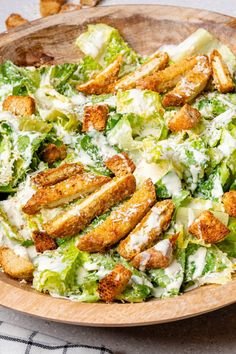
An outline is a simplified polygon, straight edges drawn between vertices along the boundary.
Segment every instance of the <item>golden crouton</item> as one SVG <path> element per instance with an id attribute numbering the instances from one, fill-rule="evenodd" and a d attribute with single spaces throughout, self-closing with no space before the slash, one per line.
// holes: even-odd
<path id="1" fill-rule="evenodd" d="M 104 222 L 80 238 L 77 246 L 81 251 L 94 252 L 103 252 L 118 242 L 124 237 L 137 225 L 150 209 L 156 200 L 155 188 L 150 178 L 144 182 L 144 183 L 140 189 L 135 192 L 133 196 L 119 207 L 113 211 L 111 213 Z"/>
<path id="2" fill-rule="evenodd" d="M 173 249 L 177 238 L 175 234 L 173 238 L 165 239 L 160 241 L 156 243 L 156 245 L 138 254 L 132 259 L 131 263 L 135 268 L 140 270 L 143 271 L 153 269 L 163 268 L 167 268 L 170 264 L 172 260 L 173 253 Z"/>
<path id="3" fill-rule="evenodd" d="M 209 211 L 203 211 L 198 218 L 196 218 L 189 228 L 189 232 L 193 234 L 196 238 L 204 240 L 207 243 L 216 243 L 221 241 L 226 237 L 229 232 L 229 229 L 218 219 Z"/>
<path id="4" fill-rule="evenodd" d="M 50 143 L 52 144 L 48 144 L 44 150 L 42 152 L 42 160 L 50 165 L 59 160 L 63 160 L 66 158 L 67 154 L 66 147 L 64 144 L 60 146 L 55 146 L 57 145 Z"/>
<path id="5" fill-rule="evenodd" d="M 109 110 L 108 105 L 104 104 L 99 104 L 91 106 L 86 106 L 84 109 L 83 124 L 82 131 L 85 132 L 90 131 L 88 130 L 94 129 L 98 131 L 104 131 L 106 127 L 106 123 L 108 118 Z"/>
<path id="6" fill-rule="evenodd" d="M 77 85 L 77 90 L 82 92 L 86 94 L 94 94 L 98 95 L 101 94 L 110 93 L 111 91 L 111 87 L 110 85 L 115 82 L 118 78 L 119 73 L 121 66 L 123 60 L 121 55 L 119 55 L 113 62 L 102 71 L 94 78 L 81 85 Z"/>
<path id="7" fill-rule="evenodd" d="M 168 123 L 168 127 L 172 132 L 176 132 L 184 130 L 189 130 L 195 127 L 200 121 L 201 117 L 201 113 L 196 109 L 192 107 L 188 104 L 186 103 L 174 116 Z"/>
<path id="8" fill-rule="evenodd" d="M 211 69 L 208 58 L 207 56 L 197 56 L 197 63 L 192 70 L 187 73 L 177 84 L 175 88 L 171 91 L 167 93 L 163 99 L 162 103 L 164 107 L 175 106 L 180 106 L 191 101 L 204 90 L 208 82 L 212 72 Z"/>
<path id="9" fill-rule="evenodd" d="M 27 116 L 31 115 L 35 113 L 35 102 L 33 98 L 29 96 L 8 96 L 3 102 L 3 110 L 9 111 L 10 112 L 15 115 L 20 116 Z"/>
<path id="10" fill-rule="evenodd" d="M 136 256 L 136 255 L 152 246 L 161 235 L 169 227 L 174 210 L 174 205 L 172 200 L 165 200 L 160 202 L 157 202 L 136 227 L 124 240 L 120 242 L 117 250 L 120 255 L 125 258 L 129 260 Z"/>
<path id="11" fill-rule="evenodd" d="M 34 267 L 32 263 L 29 259 L 25 257 L 19 256 L 11 249 L 6 247 L 0 249 L 0 264 L 4 272 L 11 277 L 17 279 L 22 279 L 30 281 L 33 277 L 33 275 Z"/>
<path id="12" fill-rule="evenodd" d="M 222 201 L 223 201 L 224 207 L 226 212 L 232 217 L 236 217 L 236 192 L 235 190 L 231 190 L 231 191 L 224 193 Z"/>
<path id="13" fill-rule="evenodd" d="M 71 163 L 69 164 L 65 163 L 56 168 L 48 169 L 39 173 L 30 179 L 34 182 L 34 183 L 43 187 L 53 185 L 60 182 L 65 180 L 70 177 L 75 175 L 80 174 L 84 171 L 84 168 L 82 164 L 78 163 Z"/>
<path id="14" fill-rule="evenodd" d="M 106 302 L 112 302 L 119 295 L 123 292 L 128 284 L 130 279 L 132 275 L 132 272 L 121 264 L 116 264 L 116 265 L 112 271 L 107 275 L 99 281 L 98 288 L 98 292 L 101 299 L 102 300 Z"/>
<path id="15" fill-rule="evenodd" d="M 88 6 L 91 7 L 96 6 L 99 2 L 101 0 L 80 0 L 80 4 L 84 6 Z"/>
<path id="16" fill-rule="evenodd" d="M 82 230 L 96 217 L 104 213 L 114 205 L 131 195 L 135 190 L 136 186 L 135 177 L 131 174 L 120 177 L 116 177 L 104 185 L 98 190 L 85 199 L 79 204 L 73 206 L 58 215 L 44 225 L 46 232 L 53 237 L 63 237 L 72 236 Z"/>
<path id="17" fill-rule="evenodd" d="M 210 61 L 213 73 L 213 79 L 215 86 L 219 92 L 223 93 L 227 93 L 232 91 L 235 89 L 235 85 L 233 81 L 230 73 L 228 68 L 221 55 L 217 50 L 213 50 L 210 57 Z"/>
<path id="18" fill-rule="evenodd" d="M 40 0 L 40 12 L 42 17 L 53 15 L 59 13 L 63 4 L 67 1 L 65 0 Z"/>
<path id="19" fill-rule="evenodd" d="M 32 237 L 34 241 L 35 247 L 37 252 L 42 253 L 47 250 L 53 250 L 57 248 L 57 245 L 54 239 L 52 238 L 44 232 L 36 231 L 34 231 L 32 235 Z"/>
<path id="20" fill-rule="evenodd" d="M 20 15 L 15 13 L 12 13 L 6 20 L 5 22 L 7 30 L 20 26 L 24 24 L 29 23 L 29 21 L 25 19 Z"/>
<path id="21" fill-rule="evenodd" d="M 64 4 L 61 8 L 60 13 L 67 12 L 69 12 L 79 10 L 83 7 L 82 6 L 77 4 L 69 3 L 68 4 Z"/>
<path id="22" fill-rule="evenodd" d="M 141 79 L 136 82 L 136 87 L 142 89 L 147 89 L 161 93 L 169 90 L 173 88 L 178 82 L 182 77 L 185 74 L 195 66 L 197 62 L 197 56 L 184 59 L 176 63 L 171 65 L 165 69 L 158 72 L 153 73 L 153 74 Z"/>
<path id="23" fill-rule="evenodd" d="M 53 208 L 70 202 L 76 199 L 81 198 L 93 192 L 106 183 L 110 181 L 111 177 L 95 175 L 87 173 L 72 176 L 65 180 L 54 185 L 38 189 L 36 193 L 30 198 L 26 204 L 22 209 L 26 214 L 33 215 L 40 211 L 43 208 Z"/>
<path id="24" fill-rule="evenodd" d="M 161 70 L 165 68 L 168 63 L 169 59 L 169 57 L 167 53 L 161 52 L 156 52 L 153 57 L 140 66 L 133 72 L 123 77 L 118 81 L 114 84 L 114 91 L 121 90 L 123 91 L 134 88 L 136 87 L 136 82 L 137 82 L 147 76 L 159 70 Z"/>
<path id="25" fill-rule="evenodd" d="M 121 176 L 126 174 L 133 173 L 136 167 L 134 163 L 129 157 L 127 153 L 123 152 L 119 154 L 113 156 L 107 160 L 105 162 L 106 167 L 110 170 L 117 176 Z"/>

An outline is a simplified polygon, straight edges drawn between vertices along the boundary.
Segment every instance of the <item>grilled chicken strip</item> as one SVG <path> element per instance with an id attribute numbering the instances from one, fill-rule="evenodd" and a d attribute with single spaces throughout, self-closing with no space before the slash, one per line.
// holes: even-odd
<path id="1" fill-rule="evenodd" d="M 235 85 L 233 81 L 227 65 L 224 61 L 221 55 L 217 50 L 213 50 L 210 57 L 210 61 L 213 73 L 214 83 L 218 91 L 222 93 L 227 93 L 232 91 L 235 89 Z"/>
<path id="2" fill-rule="evenodd" d="M 66 211 L 61 213 L 51 220 L 43 225 L 49 235 L 53 237 L 63 237 L 72 236 L 82 230 L 96 217 L 102 214 L 114 205 L 134 193 L 136 186 L 135 177 L 131 174 L 120 177 L 116 177 L 104 185 L 98 190 L 85 199 L 79 204 L 71 207 Z"/>
<path id="3" fill-rule="evenodd" d="M 130 234 L 122 241 L 120 243 L 117 250 L 120 255 L 125 258 L 129 260 L 131 259 L 144 250 L 152 246 L 164 231 L 169 227 L 174 210 L 174 203 L 170 200 L 164 200 L 156 203 L 148 213 Z"/>
<path id="4" fill-rule="evenodd" d="M 88 173 L 84 173 L 82 174 L 76 175 L 54 185 L 38 189 L 36 193 L 30 198 L 26 204 L 22 209 L 26 214 L 33 215 L 40 211 L 43 208 L 53 208 L 58 206 L 64 204 L 68 203 L 76 199 L 81 198 L 93 192 L 103 185 L 112 179 L 109 177 L 96 175 Z"/>
<path id="5" fill-rule="evenodd" d="M 166 94 L 162 102 L 165 107 L 174 106 L 181 106 L 186 103 L 190 102 L 204 90 L 208 82 L 212 72 L 209 61 L 207 56 L 197 56 L 197 63 L 191 71 L 190 71 L 179 81 L 174 89 Z"/>
<path id="6" fill-rule="evenodd" d="M 98 292 L 101 299 L 102 300 L 106 302 L 111 302 L 119 295 L 124 291 L 131 277 L 132 273 L 129 269 L 125 268 L 122 264 L 116 264 L 115 268 L 107 275 L 99 281 L 98 288 Z"/>
<path id="7" fill-rule="evenodd" d="M 98 95 L 100 94 L 109 93 L 110 91 L 110 85 L 115 82 L 118 78 L 119 73 L 123 59 L 121 55 L 119 55 L 114 61 L 101 72 L 94 78 L 81 85 L 79 85 L 76 87 L 78 91 L 80 91 L 86 94 L 94 94 Z"/>
<path id="8" fill-rule="evenodd" d="M 117 209 L 113 211 L 107 219 L 93 230 L 81 237 L 78 243 L 78 248 L 83 251 L 92 252 L 102 252 L 118 242 L 130 232 L 141 220 L 150 209 L 156 200 L 155 188 L 150 178 L 144 182 L 144 183 L 140 189 L 136 191 L 132 197 Z"/>
<path id="9" fill-rule="evenodd" d="M 151 269 L 166 268 L 169 266 L 172 260 L 174 246 L 178 237 L 178 234 L 171 237 L 172 238 L 162 240 L 156 243 L 156 245 L 138 254 L 132 259 L 131 263 L 135 268 L 140 270 L 143 271 Z"/>
<path id="10" fill-rule="evenodd" d="M 197 56 L 184 59 L 176 63 L 171 65 L 165 69 L 155 73 L 137 81 L 136 83 L 136 87 L 142 89 L 147 89 L 161 93 L 165 92 L 173 88 L 184 75 L 196 65 L 197 61 Z"/>
<path id="11" fill-rule="evenodd" d="M 152 74 L 157 71 L 160 70 L 164 69 L 167 65 L 169 60 L 169 57 L 167 53 L 163 52 L 158 52 L 154 54 L 155 55 L 139 67 L 133 72 L 123 77 L 118 81 L 114 84 L 114 91 L 121 90 L 123 91 L 137 87 L 136 86 L 136 82 L 137 82 L 147 76 Z"/>
<path id="12" fill-rule="evenodd" d="M 32 180 L 34 183 L 43 187 L 53 185 L 64 180 L 65 180 L 70 177 L 81 173 L 85 170 L 82 164 L 78 163 L 71 163 L 69 164 L 65 163 L 56 168 L 49 169 L 45 171 L 39 173 L 33 177 L 32 176 Z"/>

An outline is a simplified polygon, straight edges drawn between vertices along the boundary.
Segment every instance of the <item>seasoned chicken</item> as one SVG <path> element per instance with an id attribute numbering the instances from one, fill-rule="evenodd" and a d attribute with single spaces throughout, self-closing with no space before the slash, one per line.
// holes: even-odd
<path id="1" fill-rule="evenodd" d="M 136 186 L 135 177 L 131 174 L 120 177 L 115 177 L 114 179 L 107 183 L 98 190 L 85 199 L 79 204 L 71 207 L 66 211 L 61 213 L 44 225 L 46 232 L 53 237 L 63 237 L 72 236 L 82 230 L 96 217 L 102 214 L 114 205 L 123 200 L 127 197 L 134 193 Z"/>
<path id="2" fill-rule="evenodd" d="M 43 208 L 53 208 L 70 202 L 76 199 L 81 198 L 93 192 L 103 185 L 111 180 L 110 177 L 91 174 L 89 173 L 85 173 L 81 174 L 75 175 L 63 181 L 51 186 L 45 187 L 38 189 L 34 195 L 30 198 L 26 204 L 22 209 L 26 214 L 33 215 L 40 211 Z"/>
<path id="3" fill-rule="evenodd" d="M 224 193 L 222 200 L 224 205 L 225 211 L 232 217 L 236 217 L 236 192 L 235 190 L 231 190 L 228 192 Z"/>
<path id="4" fill-rule="evenodd" d="M 127 153 L 123 152 L 113 156 L 107 160 L 105 162 L 106 167 L 110 170 L 117 176 L 121 176 L 126 174 L 133 173 L 136 167 L 134 163 L 129 157 Z"/>
<path id="5" fill-rule="evenodd" d="M 184 130 L 189 130 L 193 128 L 200 122 L 201 118 L 201 113 L 196 109 L 192 107 L 188 104 L 186 103 L 175 115 L 168 123 L 168 127 L 172 132 L 176 132 Z"/>
<path id="6" fill-rule="evenodd" d="M 35 246 L 37 252 L 42 253 L 47 250 L 53 250 L 57 248 L 57 245 L 54 239 L 52 238 L 44 232 L 38 231 L 33 231 L 32 236 Z"/>
<path id="7" fill-rule="evenodd" d="M 80 174 L 84 171 L 84 168 L 82 164 L 78 163 L 71 163 L 69 164 L 65 163 L 56 168 L 49 169 L 39 173 L 33 177 L 32 176 L 32 180 L 34 183 L 43 187 L 53 185 L 67 179 L 68 178 L 75 175 Z"/>
<path id="8" fill-rule="evenodd" d="M 203 211 L 198 218 L 196 218 L 189 228 L 189 232 L 199 239 L 203 240 L 207 243 L 216 243 L 221 241 L 228 235 L 229 231 L 229 229 L 218 219 L 209 211 Z"/>
<path id="9" fill-rule="evenodd" d="M 212 72 L 211 69 L 208 58 L 207 56 L 197 56 L 197 63 L 192 70 L 191 70 L 179 81 L 174 89 L 166 94 L 162 101 L 163 107 L 176 106 L 181 106 L 186 103 L 190 102 L 204 90 L 208 82 Z"/>
<path id="10" fill-rule="evenodd" d="M 123 60 L 121 55 L 119 55 L 114 61 L 101 72 L 94 78 L 81 85 L 77 85 L 77 90 L 82 92 L 86 94 L 95 94 L 97 95 L 106 93 L 110 93 L 111 90 L 110 85 L 115 82 L 118 78 L 119 73 L 121 66 Z"/>
<path id="11" fill-rule="evenodd" d="M 57 146 L 54 144 L 48 144 L 44 149 L 42 153 L 42 160 L 50 165 L 59 160 L 63 160 L 66 158 L 67 154 L 67 150 L 65 145 L 63 143 L 61 146 Z"/>
<path id="12" fill-rule="evenodd" d="M 33 275 L 34 267 L 32 263 L 27 257 L 23 257 L 16 254 L 12 249 L 5 247 L 4 248 L 0 248 L 0 264 L 4 272 L 5 273 L 11 277 L 15 279 L 27 280 L 30 281 L 33 277 Z"/>
<path id="13" fill-rule="evenodd" d="M 123 240 L 120 243 L 117 250 L 120 255 L 124 258 L 129 260 L 131 259 L 144 250 L 147 249 L 153 245 L 161 235 L 169 227 L 174 210 L 174 205 L 172 200 L 164 200 L 156 203 L 148 213 L 141 221 L 131 233 Z"/>
<path id="14" fill-rule="evenodd" d="M 81 237 L 78 243 L 78 247 L 81 251 L 94 252 L 103 252 L 118 242 L 130 232 L 141 220 L 150 209 L 156 200 L 155 188 L 150 178 L 144 182 L 144 183 L 140 189 L 136 191 L 132 197 L 111 213 L 105 221 L 94 229 Z"/>
<path id="15" fill-rule="evenodd" d="M 227 93 L 232 91 L 235 89 L 235 85 L 233 81 L 230 73 L 226 63 L 224 61 L 221 55 L 217 50 L 213 50 L 210 57 L 210 61 L 213 73 L 213 77 L 215 86 L 219 92 L 223 93 Z"/>
<path id="16" fill-rule="evenodd" d="M 29 21 L 22 17 L 20 14 L 19 14 L 14 13 L 10 14 L 8 18 L 7 18 L 5 22 L 7 30 L 20 26 L 24 24 L 29 23 Z"/>
<path id="17" fill-rule="evenodd" d="M 133 72 L 123 77 L 114 84 L 114 91 L 121 90 L 123 91 L 134 88 L 136 87 L 136 82 L 137 82 L 147 76 L 152 74 L 157 71 L 164 69 L 167 65 L 169 60 L 169 57 L 167 53 L 163 52 L 156 52 L 155 55 L 140 66 Z"/>
<path id="18" fill-rule="evenodd" d="M 85 132 L 90 131 L 88 130 L 94 129 L 98 131 L 103 131 L 105 130 L 109 112 L 109 108 L 107 104 L 96 104 L 98 105 L 89 106 L 85 106 L 84 110 L 83 123 L 82 131 Z"/>
<path id="19" fill-rule="evenodd" d="M 33 98 L 29 96 L 16 96 L 10 95 L 12 96 L 8 96 L 3 102 L 3 106 L 2 104 L 3 110 L 4 110 L 8 111 L 15 115 L 20 116 L 27 116 L 31 115 L 35 113 L 35 102 Z"/>
<path id="20" fill-rule="evenodd" d="M 98 292 L 101 299 L 102 300 L 106 302 L 112 302 L 119 295 L 124 291 L 131 277 L 132 273 L 129 269 L 125 268 L 122 264 L 116 264 L 115 268 L 107 275 L 99 281 L 98 288 Z"/>
<path id="21" fill-rule="evenodd" d="M 184 75 L 196 65 L 197 61 L 197 57 L 195 56 L 193 57 L 187 58 L 180 61 L 169 66 L 165 69 L 155 73 L 137 81 L 136 83 L 136 87 L 142 89 L 146 89 L 154 91 L 161 93 L 165 92 L 173 88 Z"/>
<path id="22" fill-rule="evenodd" d="M 156 245 L 138 254 L 132 259 L 131 264 L 136 268 L 142 271 L 153 269 L 163 268 L 167 268 L 170 264 L 172 260 L 173 253 L 173 249 L 178 235 L 175 235 L 171 238 L 162 240 L 156 243 Z"/>

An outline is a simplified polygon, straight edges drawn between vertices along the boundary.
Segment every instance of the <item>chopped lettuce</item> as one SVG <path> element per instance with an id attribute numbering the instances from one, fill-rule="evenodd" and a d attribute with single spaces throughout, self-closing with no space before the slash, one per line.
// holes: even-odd
<path id="1" fill-rule="evenodd" d="M 185 272 L 184 289 L 185 291 L 190 290 L 199 286 L 206 284 L 224 284 L 231 280 L 232 267 L 232 263 L 227 257 L 217 246 L 213 245 L 209 247 L 205 247 L 190 243 L 186 251 L 186 265 Z"/>
<path id="2" fill-rule="evenodd" d="M 140 58 L 128 45 L 122 38 L 117 30 L 105 24 L 89 24 L 87 32 L 81 34 L 76 40 L 76 44 L 84 54 L 89 56 L 96 60 L 102 67 L 109 65 L 120 54 L 122 55 L 124 60 L 121 71 L 121 75 L 127 73 L 135 69 L 135 68 L 139 63 Z"/>

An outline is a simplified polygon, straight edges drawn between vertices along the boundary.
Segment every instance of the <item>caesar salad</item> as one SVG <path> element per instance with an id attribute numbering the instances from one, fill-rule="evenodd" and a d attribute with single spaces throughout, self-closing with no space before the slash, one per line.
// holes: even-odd
<path id="1" fill-rule="evenodd" d="M 78 36 L 75 45 L 85 54 L 78 62 L 36 67 L 19 67 L 10 61 L 2 63 L 0 67 L 0 267 L 6 275 L 23 282 L 30 282 L 36 291 L 75 301 L 91 302 L 102 301 L 141 302 L 149 299 L 176 296 L 206 284 L 224 284 L 231 281 L 236 265 L 236 96 L 235 85 L 236 57 L 228 47 L 204 29 L 199 29 L 178 45 L 164 45 L 154 53 L 144 56 L 136 53 L 122 37 L 117 29 L 102 23 L 88 25 L 87 31 Z"/>

